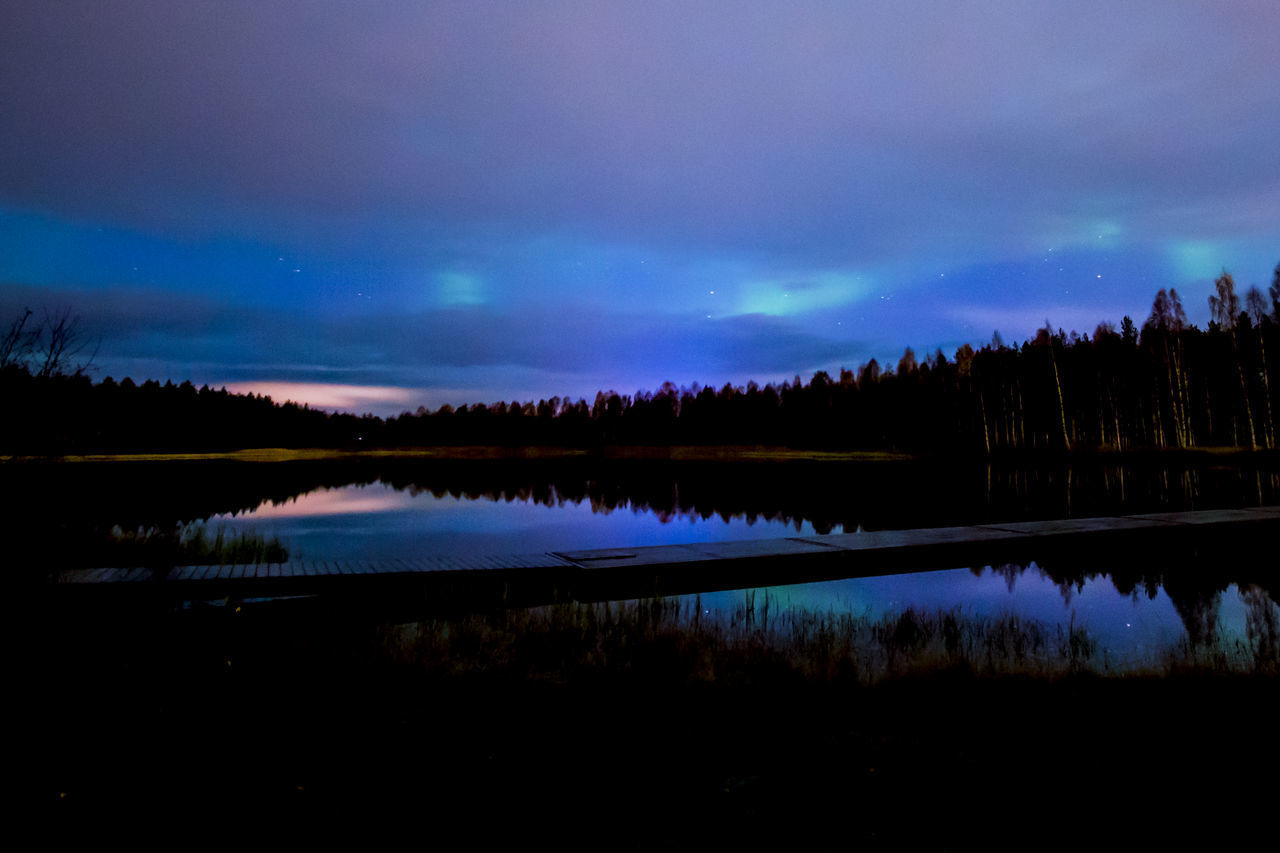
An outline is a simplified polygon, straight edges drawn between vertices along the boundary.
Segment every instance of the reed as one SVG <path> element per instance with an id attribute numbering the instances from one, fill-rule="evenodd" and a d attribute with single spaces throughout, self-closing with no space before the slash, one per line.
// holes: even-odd
<path id="1" fill-rule="evenodd" d="M 1191 673 L 1275 673 L 1278 655 L 1274 643 L 1225 641 L 1202 646 L 1177 645 L 1141 664 L 1121 663 L 1082 628 L 1074 624 L 1052 625 L 1016 616 L 972 616 L 953 611 L 906 610 L 880 619 L 857 613 L 781 608 L 766 594 L 745 596 L 743 604 L 727 612 L 706 612 L 698 599 L 670 598 L 596 604 L 577 603 L 388 626 L 382 633 L 383 648 L 393 661 L 448 675 L 480 675 L 565 682 L 594 678 L 626 677 L 667 682 L 743 683 L 786 682 L 873 684 L 908 675 L 951 672 L 982 676 L 1028 676 L 1047 679 L 1075 675 L 1117 676 Z"/>
<path id="2" fill-rule="evenodd" d="M 205 524 L 199 522 L 166 528 L 153 526 L 124 531 L 118 526 L 112 528 L 103 544 L 103 566 L 112 564 L 146 566 L 251 564 L 282 562 L 288 559 L 288 551 L 278 538 L 269 538 L 254 532 L 230 533 L 220 524 L 211 534 Z"/>

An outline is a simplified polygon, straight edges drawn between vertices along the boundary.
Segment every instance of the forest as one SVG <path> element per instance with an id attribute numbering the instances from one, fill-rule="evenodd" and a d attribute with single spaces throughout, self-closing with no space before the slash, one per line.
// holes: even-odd
<path id="1" fill-rule="evenodd" d="M 67 311 L 34 324 L 30 310 L 13 320 L 0 343 L 0 455 L 49 456 L 94 452 L 221 450 L 264 447 L 389 448 L 468 445 L 594 448 L 616 445 L 752 445 L 831 450 L 880 450 L 989 456 L 1012 451 L 1184 449 L 1203 447 L 1276 448 L 1275 385 L 1280 377 L 1280 268 L 1279 264 L 1267 295 L 1252 286 L 1242 300 L 1229 273 L 1217 277 L 1209 303 L 1211 319 L 1204 330 L 1188 322 L 1180 293 L 1160 289 L 1144 322 L 1099 323 L 1091 335 L 1044 326 L 1025 342 L 1006 344 L 997 334 L 979 349 L 965 343 L 949 359 L 940 349 L 920 358 L 908 347 L 895 366 L 876 362 L 782 383 L 678 387 L 668 382 L 655 391 L 599 391 L 593 400 L 560 398 L 425 408 L 388 418 L 335 414 L 262 396 L 173 382 L 91 379 L 91 358 L 78 361 L 86 340 Z"/>

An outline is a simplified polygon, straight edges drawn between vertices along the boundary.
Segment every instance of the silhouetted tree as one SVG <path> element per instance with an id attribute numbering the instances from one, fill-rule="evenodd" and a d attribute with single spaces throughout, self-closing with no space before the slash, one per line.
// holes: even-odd
<path id="1" fill-rule="evenodd" d="M 1260 407 L 1264 444 L 1268 447 L 1275 446 L 1273 405 L 1267 360 L 1266 338 L 1270 329 L 1263 327 L 1271 325 L 1271 319 L 1267 311 L 1266 302 L 1259 288 L 1255 285 L 1250 287 L 1246 294 L 1245 304 L 1246 308 L 1245 314 L 1252 321 L 1251 336 L 1257 346 L 1250 354 L 1256 353 L 1257 369 L 1249 372 L 1260 381 L 1263 393 Z"/>
<path id="2" fill-rule="evenodd" d="M 1231 275 L 1224 271 L 1214 282 L 1216 293 L 1208 298 L 1212 320 L 1221 328 L 1225 330 L 1234 329 L 1240 312 L 1240 303 L 1235 291 L 1234 281 Z"/>
<path id="3" fill-rule="evenodd" d="M 1273 281 L 1269 288 L 1269 293 L 1272 305 L 1272 321 L 1280 325 L 1280 263 L 1278 263 L 1273 274 Z"/>
<path id="4" fill-rule="evenodd" d="M 1245 310 L 1255 326 L 1261 326 L 1264 320 L 1269 319 L 1266 301 L 1261 291 L 1256 285 L 1252 285 L 1246 292 L 1245 301 Z"/>
<path id="5" fill-rule="evenodd" d="M 859 386 L 872 386 L 880 380 L 881 374 L 880 366 L 875 358 L 873 358 L 859 369 Z"/>
<path id="6" fill-rule="evenodd" d="M 904 378 L 912 375 L 919 369 L 914 351 L 908 346 L 904 352 L 898 363 L 897 370 L 897 375 Z"/>
<path id="7" fill-rule="evenodd" d="M 1235 287 L 1226 273 L 1216 283 L 1210 306 L 1217 316 L 1207 332 L 1188 324 L 1177 290 L 1158 290 L 1141 332 L 1127 315 L 1118 330 L 1109 322 L 1098 323 L 1092 338 L 1045 324 L 1028 342 L 1008 347 L 996 332 L 980 352 L 964 343 L 950 362 L 940 349 L 921 363 L 909 347 L 891 372 L 874 360 L 834 375 L 819 369 L 806 384 L 799 377 L 776 384 L 663 386 L 629 396 L 602 390 L 590 405 L 585 399 L 514 400 L 417 410 L 386 419 L 327 413 L 262 397 L 182 384 L 105 379 L 95 386 L 76 362 L 79 328 L 66 311 L 32 330 L 30 312 L 13 319 L 0 344 L 0 394 L 6 416 L 0 424 L 0 452 L 42 452 L 47 447 L 94 449 L 209 449 L 262 446 L 553 445 L 590 448 L 611 444 L 767 444 L 811 447 L 888 448 L 994 455 L 1009 451 L 1079 447 L 1193 447 L 1207 443 L 1275 447 L 1273 391 L 1278 378 L 1274 353 L 1280 350 L 1280 325 L 1265 315 L 1263 297 L 1256 287 L 1245 296 L 1245 308 L 1228 324 Z M 35 334 L 54 329 L 53 340 Z"/>
<path id="8" fill-rule="evenodd" d="M 1138 331 L 1131 317 L 1126 314 L 1122 320 L 1120 332 L 1122 339 L 1128 346 L 1136 346 L 1138 339 Z"/>
<path id="9" fill-rule="evenodd" d="M 1157 293 L 1151 311 L 1143 327 L 1143 331 L 1164 332 L 1180 332 L 1186 328 L 1186 314 L 1176 289 L 1165 290 L 1161 288 Z"/>

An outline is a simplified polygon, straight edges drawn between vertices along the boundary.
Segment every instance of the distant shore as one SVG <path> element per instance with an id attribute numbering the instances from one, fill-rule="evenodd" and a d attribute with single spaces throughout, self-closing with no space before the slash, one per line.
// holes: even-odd
<path id="1" fill-rule="evenodd" d="M 51 461 L 69 463 L 227 461 L 263 463 L 365 459 L 440 460 L 444 461 L 589 459 L 715 462 L 900 462 L 932 460 L 946 462 L 1019 462 L 1104 460 L 1108 461 L 1183 460 L 1280 459 L 1280 451 L 1275 449 L 1220 446 L 1189 448 L 1140 448 L 1121 450 L 1102 448 L 1009 452 L 989 456 L 924 454 L 879 450 L 829 450 L 767 446 L 709 445 L 609 445 L 591 448 L 552 446 L 446 445 L 396 448 L 256 448 L 204 451 L 144 451 L 101 453 L 78 453 L 55 456 L 13 455 L 0 457 L 0 463 Z"/>

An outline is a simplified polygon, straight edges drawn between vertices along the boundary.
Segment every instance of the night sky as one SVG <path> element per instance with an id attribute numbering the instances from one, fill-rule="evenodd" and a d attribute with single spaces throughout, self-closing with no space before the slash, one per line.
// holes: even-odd
<path id="1" fill-rule="evenodd" d="M 1101 320 L 1144 319 L 1157 288 L 1177 287 L 1193 323 L 1207 324 L 1212 279 L 1224 269 L 1266 290 L 1280 254 L 1280 2 L 1078 2 L 456 2 L 0 2 L 0 317 L 70 306 L 100 343 L 94 376 L 189 380 L 384 415 L 423 406 L 653 389 L 662 384 L 768 382 L 917 353 L 1030 336 L 1043 323 L 1091 334 Z"/>

